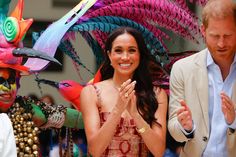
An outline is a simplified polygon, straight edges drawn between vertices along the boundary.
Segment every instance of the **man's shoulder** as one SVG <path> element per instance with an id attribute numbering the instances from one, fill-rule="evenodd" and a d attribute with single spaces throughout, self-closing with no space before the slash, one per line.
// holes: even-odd
<path id="1" fill-rule="evenodd" d="M 194 64 L 199 60 L 203 59 L 207 52 L 207 49 L 205 49 L 196 53 L 181 59 L 180 59 L 174 63 L 175 67 L 177 65 L 185 66 L 183 67 L 187 66 L 190 66 Z"/>

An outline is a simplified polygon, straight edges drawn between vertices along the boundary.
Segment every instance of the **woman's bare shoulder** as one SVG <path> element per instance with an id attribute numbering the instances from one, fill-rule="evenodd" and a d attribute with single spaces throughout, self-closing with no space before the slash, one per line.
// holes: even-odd
<path id="1" fill-rule="evenodd" d="M 92 93 L 90 92 L 94 91 L 94 85 L 90 84 L 86 85 L 85 85 L 82 90 L 81 93 Z"/>
<path id="2" fill-rule="evenodd" d="M 108 81 L 106 80 L 104 81 L 98 82 L 94 84 L 89 84 L 84 87 L 83 88 L 81 92 L 82 96 L 84 94 L 88 94 L 86 93 L 90 94 L 94 94 L 100 91 L 105 88 L 106 88 L 107 84 L 108 86 Z"/>

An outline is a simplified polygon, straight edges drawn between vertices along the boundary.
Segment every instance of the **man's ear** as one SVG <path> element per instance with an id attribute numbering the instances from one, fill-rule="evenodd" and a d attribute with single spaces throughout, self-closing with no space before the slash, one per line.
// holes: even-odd
<path id="1" fill-rule="evenodd" d="M 206 28 L 202 23 L 200 29 L 202 34 L 205 39 L 206 36 Z"/>

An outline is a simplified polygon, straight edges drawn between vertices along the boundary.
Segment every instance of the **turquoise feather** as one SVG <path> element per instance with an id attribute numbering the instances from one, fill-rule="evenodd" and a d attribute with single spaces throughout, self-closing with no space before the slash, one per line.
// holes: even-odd
<path id="1" fill-rule="evenodd" d="M 86 65 L 82 63 L 80 58 L 76 53 L 76 52 L 73 47 L 71 43 L 67 40 L 63 41 L 61 41 L 61 44 L 60 42 L 59 48 L 67 55 L 75 62 L 79 65 L 81 66 L 93 75 L 95 74 L 90 70 L 90 69 L 85 66 Z"/>

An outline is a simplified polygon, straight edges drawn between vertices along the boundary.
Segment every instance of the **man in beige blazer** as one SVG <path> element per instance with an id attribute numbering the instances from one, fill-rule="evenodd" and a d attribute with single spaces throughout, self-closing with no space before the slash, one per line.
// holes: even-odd
<path id="1" fill-rule="evenodd" d="M 205 40 L 207 48 L 189 57 L 177 61 L 173 66 L 170 78 L 170 91 L 169 114 L 168 128 L 174 139 L 180 142 L 185 142 L 185 145 L 181 152 L 180 157 L 236 157 L 236 116 L 235 112 L 236 106 L 236 49 L 236 10 L 235 3 L 230 0 L 209 0 L 203 10 L 202 16 L 203 24 L 201 30 Z"/>

